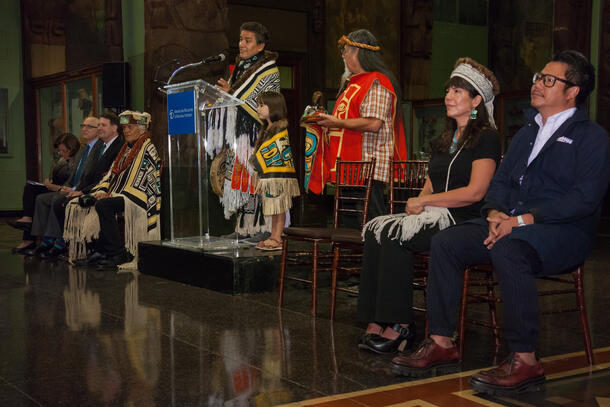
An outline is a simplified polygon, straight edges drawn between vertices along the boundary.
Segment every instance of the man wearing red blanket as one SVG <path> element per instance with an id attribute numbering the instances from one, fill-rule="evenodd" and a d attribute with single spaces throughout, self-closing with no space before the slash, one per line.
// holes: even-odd
<path id="1" fill-rule="evenodd" d="M 384 62 L 379 52 L 380 48 L 376 39 L 369 31 L 361 29 L 342 37 L 339 43 L 346 70 L 343 76 L 338 98 L 332 115 L 320 114 L 322 118 L 318 124 L 329 129 L 327 135 L 328 144 L 325 148 L 322 179 L 336 181 L 335 165 L 337 157 L 343 160 L 369 160 L 375 156 L 376 163 L 369 207 L 369 219 L 387 213 L 384 201 L 384 188 L 390 177 L 390 161 L 393 157 L 397 159 L 406 159 L 406 148 L 397 81 Z"/>

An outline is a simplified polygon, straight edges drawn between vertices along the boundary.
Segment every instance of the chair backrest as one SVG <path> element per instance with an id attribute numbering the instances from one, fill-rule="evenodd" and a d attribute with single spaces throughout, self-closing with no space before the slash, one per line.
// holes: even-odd
<path id="1" fill-rule="evenodd" d="M 395 211 L 403 211 L 408 199 L 418 195 L 424 186 L 428 171 L 428 161 L 420 160 L 391 160 L 391 166 L 392 174 L 390 182 L 389 200 L 390 202 L 390 213 L 395 213 Z"/>
<path id="2" fill-rule="evenodd" d="M 375 163 L 374 157 L 369 161 L 343 161 L 337 158 L 336 169 L 336 184 L 334 206 L 333 226 L 336 228 L 340 226 L 340 218 L 347 216 L 357 217 L 361 228 L 367 221 L 367 216 Z"/>

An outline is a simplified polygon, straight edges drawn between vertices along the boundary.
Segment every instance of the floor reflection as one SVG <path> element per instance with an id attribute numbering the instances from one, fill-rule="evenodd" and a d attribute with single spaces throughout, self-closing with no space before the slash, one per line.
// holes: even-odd
<path id="1" fill-rule="evenodd" d="M 65 306 L 66 323 L 69 329 L 73 331 L 79 331 L 88 328 L 95 329 L 99 328 L 101 317 L 101 305 L 99 295 L 86 288 L 86 278 L 87 274 L 84 270 L 80 270 L 70 267 L 69 272 L 68 283 L 63 291 L 64 302 Z"/>
<path id="2" fill-rule="evenodd" d="M 356 297 L 338 296 L 336 322 L 328 321 L 328 290 L 323 284 L 320 289 L 319 318 L 310 317 L 311 290 L 298 285 L 287 286 L 285 307 L 278 311 L 275 292 L 232 296 L 136 273 L 114 273 L 85 268 L 73 268 L 62 262 L 51 262 L 9 254 L 10 244 L 20 236 L 0 224 L 0 405 L 132 406 L 269 406 L 401 383 L 405 379 L 392 375 L 390 367 L 391 356 L 381 356 L 357 350 L 356 343 L 363 329 L 354 318 Z M 586 289 L 594 347 L 610 346 L 610 320 L 603 317 L 610 303 L 608 269 L 610 238 L 602 241 L 587 264 Z M 576 316 L 567 315 L 561 318 L 544 318 L 540 343 L 542 357 L 580 351 L 582 341 Z M 468 327 L 464 370 L 486 367 L 493 363 L 495 344 L 489 330 Z M 419 332 L 423 336 L 424 318 L 416 315 Z"/>
<path id="3" fill-rule="evenodd" d="M 191 338 L 198 346 L 197 371 L 190 374 L 190 383 L 187 387 L 197 405 L 224 406 L 270 406 L 288 402 L 294 399 L 293 393 L 281 378 L 286 376 L 286 343 L 290 343 L 289 333 L 277 328 L 243 329 L 225 329 L 218 332 L 217 337 L 211 338 L 217 331 L 207 324 L 197 321 L 179 312 L 172 312 L 170 316 L 170 357 L 172 405 L 180 405 L 185 382 L 179 383 L 184 377 L 184 367 L 180 365 L 180 357 L 176 348 L 188 334 L 182 331 L 197 332 L 198 338 Z M 208 351 L 217 346 L 219 356 Z M 198 383 L 191 383 L 195 377 Z"/>
<path id="4" fill-rule="evenodd" d="M 66 403 L 70 405 L 118 405 L 135 401 L 144 405 L 155 405 L 156 392 L 160 375 L 161 353 L 161 323 L 160 310 L 138 303 L 138 275 L 130 275 L 124 283 L 123 316 L 119 319 L 103 313 L 99 290 L 86 270 L 51 263 L 46 270 L 32 267 L 26 273 L 26 294 L 25 308 L 30 310 L 29 332 L 26 336 L 28 361 L 24 374 L 28 392 L 35 400 L 43 400 L 51 405 Z M 36 290 L 33 286 L 40 284 L 42 279 L 47 285 L 48 291 Z M 53 296 L 53 289 L 62 284 L 61 296 Z M 58 318 L 61 312 L 65 318 Z M 105 276 L 93 275 L 98 278 Z"/>

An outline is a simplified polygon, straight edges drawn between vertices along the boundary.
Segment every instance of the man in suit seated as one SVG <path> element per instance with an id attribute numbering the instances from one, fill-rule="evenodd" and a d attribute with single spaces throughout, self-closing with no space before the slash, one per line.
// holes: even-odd
<path id="1" fill-rule="evenodd" d="M 470 383 L 474 391 L 504 395 L 540 389 L 545 381 L 543 366 L 535 354 L 539 333 L 536 278 L 569 271 L 583 263 L 593 244 L 604 196 L 610 176 L 610 143 L 606 131 L 590 120 L 584 104 L 594 87 L 595 77 L 594 68 L 583 55 L 575 51 L 561 51 L 539 72 L 534 75 L 531 90 L 531 109 L 526 112 L 526 125 L 517 133 L 489 187 L 482 210 L 482 217 L 445 230 L 432 237 L 430 271 L 427 290 L 429 337 L 412 353 L 396 357 L 392 362 L 394 372 L 403 375 L 416 375 L 456 363 L 459 357 L 457 348 L 451 340 L 455 327 L 461 294 L 463 273 L 466 267 L 483 263 L 492 264 L 498 279 L 504 306 L 505 334 L 511 354 L 496 368 L 480 372 L 472 376 Z"/>
<path id="2" fill-rule="evenodd" d="M 160 171 L 161 161 L 148 133 L 150 114 L 131 111 L 126 111 L 120 114 L 120 121 L 125 137 L 125 143 L 108 172 L 100 182 L 92 188 L 89 196 L 79 202 L 71 202 L 66 209 L 66 228 L 64 236 L 70 243 L 70 257 L 76 265 L 95 265 L 113 268 L 122 264 L 126 268 L 137 268 L 137 246 L 140 241 L 160 239 L 160 222 L 159 218 L 161 198 L 160 179 Z M 116 215 L 123 212 L 125 221 L 125 243 L 123 244 Z M 94 249 L 90 256 L 85 257 L 88 242 Z"/>
<path id="3" fill-rule="evenodd" d="M 87 191 L 100 180 L 116 156 L 123 142 L 118 133 L 118 117 L 110 113 L 103 115 L 101 120 L 105 122 L 115 122 L 114 131 L 102 131 L 98 128 L 100 120 L 94 117 L 86 117 L 81 125 L 81 135 L 86 144 L 76 158 L 78 163 L 68 181 L 56 192 L 52 192 L 39 195 L 36 199 L 31 235 L 41 236 L 41 243 L 37 248 L 26 251 L 26 255 L 38 255 L 44 258 L 53 258 L 65 252 L 66 246 L 62 238 L 63 230 L 63 214 L 58 217 L 56 208 L 64 205 L 67 200 L 82 193 Z"/>

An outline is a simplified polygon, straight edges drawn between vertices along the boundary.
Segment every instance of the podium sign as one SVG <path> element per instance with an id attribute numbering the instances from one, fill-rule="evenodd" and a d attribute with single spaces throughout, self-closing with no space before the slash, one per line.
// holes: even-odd
<path id="1" fill-rule="evenodd" d="M 240 105 L 244 102 L 202 80 L 197 80 L 164 86 L 167 93 L 169 182 L 170 243 L 191 248 L 211 248 L 211 244 L 209 227 L 208 192 L 209 177 L 207 155 L 205 149 L 207 137 L 207 119 L 208 111 L 213 109 Z"/>
<path id="2" fill-rule="evenodd" d="M 167 102 L 168 106 L 168 135 L 189 134 L 195 134 L 196 121 L 195 116 L 196 107 L 195 102 L 195 90 L 188 90 L 180 92 L 168 94 L 168 98 Z"/>

